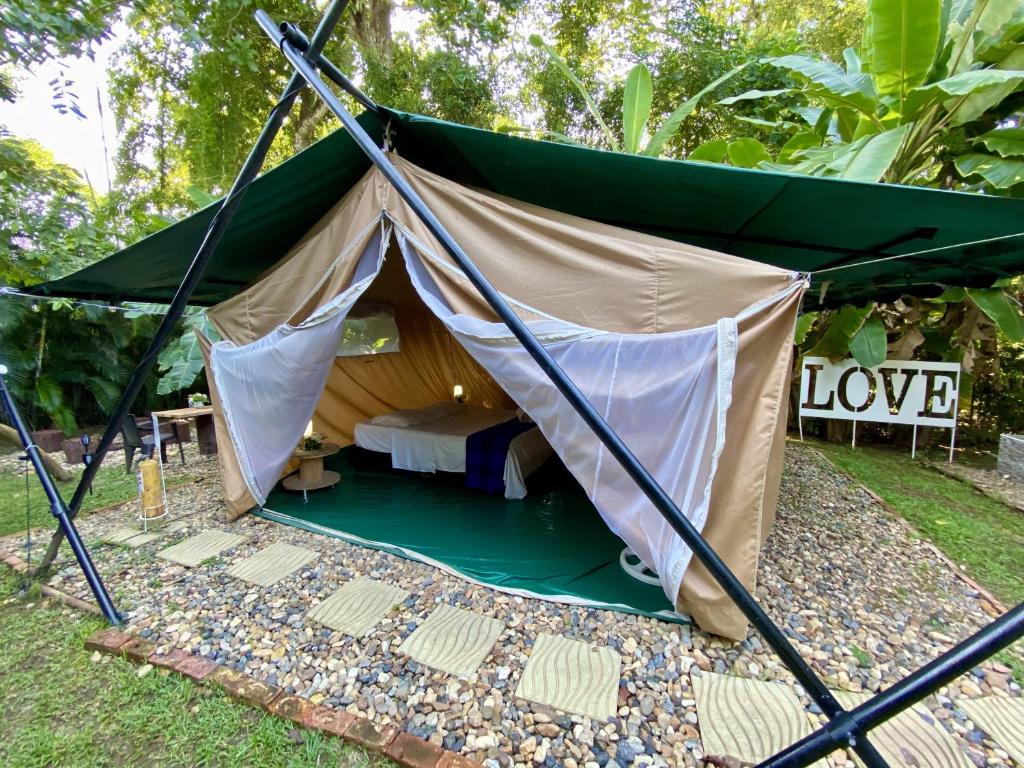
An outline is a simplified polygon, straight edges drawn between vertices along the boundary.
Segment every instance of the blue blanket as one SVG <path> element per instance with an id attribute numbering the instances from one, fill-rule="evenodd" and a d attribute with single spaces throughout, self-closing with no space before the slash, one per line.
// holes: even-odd
<path id="1" fill-rule="evenodd" d="M 535 427 L 533 423 L 524 423 L 515 418 L 469 435 L 466 441 L 466 470 L 465 487 L 472 489 L 481 490 L 491 493 L 504 492 L 504 471 L 509 445 L 516 436 Z"/>

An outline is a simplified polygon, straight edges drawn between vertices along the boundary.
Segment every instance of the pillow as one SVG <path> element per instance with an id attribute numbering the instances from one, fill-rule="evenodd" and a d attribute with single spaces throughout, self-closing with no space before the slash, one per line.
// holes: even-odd
<path id="1" fill-rule="evenodd" d="M 421 409 L 402 409 L 378 416 L 372 419 L 370 423 L 375 425 L 389 427 L 407 427 L 442 418 L 454 412 L 462 407 L 459 403 L 451 402 L 438 402 Z"/>

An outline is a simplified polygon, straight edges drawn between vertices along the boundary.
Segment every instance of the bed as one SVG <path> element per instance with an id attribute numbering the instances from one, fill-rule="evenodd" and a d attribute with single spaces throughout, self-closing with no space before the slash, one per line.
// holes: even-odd
<path id="1" fill-rule="evenodd" d="M 467 473 L 467 441 L 485 431 L 516 419 L 517 414 L 515 410 L 491 409 L 451 402 L 434 404 L 421 409 L 398 410 L 355 425 L 355 444 L 363 449 L 390 454 L 393 468 L 427 473 L 442 472 Z M 525 478 L 537 470 L 554 452 L 537 427 L 532 426 L 511 438 L 505 457 L 502 477 L 505 499 L 520 499 L 526 496 Z"/>

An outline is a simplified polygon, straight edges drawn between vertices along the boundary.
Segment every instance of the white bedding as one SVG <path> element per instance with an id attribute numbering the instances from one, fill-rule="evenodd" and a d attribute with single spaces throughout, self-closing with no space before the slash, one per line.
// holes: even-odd
<path id="1" fill-rule="evenodd" d="M 466 438 L 472 434 L 515 417 L 515 411 L 483 408 L 454 403 L 454 409 L 445 404 L 436 404 L 425 409 L 397 411 L 374 419 L 370 422 L 357 424 L 355 430 L 355 444 L 365 449 L 391 454 L 393 468 L 422 472 L 466 472 Z M 506 499 L 519 499 L 526 495 L 525 478 L 541 466 L 553 451 L 536 427 L 517 436 L 511 441 L 506 459 L 504 474 Z"/>

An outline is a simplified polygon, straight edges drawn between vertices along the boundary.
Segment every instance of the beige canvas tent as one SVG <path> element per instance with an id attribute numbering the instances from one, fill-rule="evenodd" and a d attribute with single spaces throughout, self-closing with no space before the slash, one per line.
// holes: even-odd
<path id="1" fill-rule="evenodd" d="M 676 606 L 710 631 L 734 638 L 745 636 L 745 620 L 672 531 L 582 424 L 503 327 L 435 240 L 377 170 L 371 169 L 281 260 L 250 287 L 210 310 L 210 319 L 223 338 L 208 353 L 208 373 L 217 419 L 225 493 L 236 516 L 266 502 L 311 414 L 315 428 L 340 445 L 351 445 L 356 425 L 389 412 L 423 407 L 452 397 L 452 381 L 463 387 L 472 403 L 495 408 L 521 405 L 598 508 L 603 519 L 660 577 Z M 759 550 L 773 520 L 781 468 L 793 328 L 805 281 L 790 271 L 573 217 L 461 186 L 393 156 L 394 161 L 446 227 L 580 385 L 747 587 L 754 587 Z M 344 320 L 354 308 L 369 303 L 391 307 L 400 336 L 399 351 L 380 355 L 338 356 Z"/>

